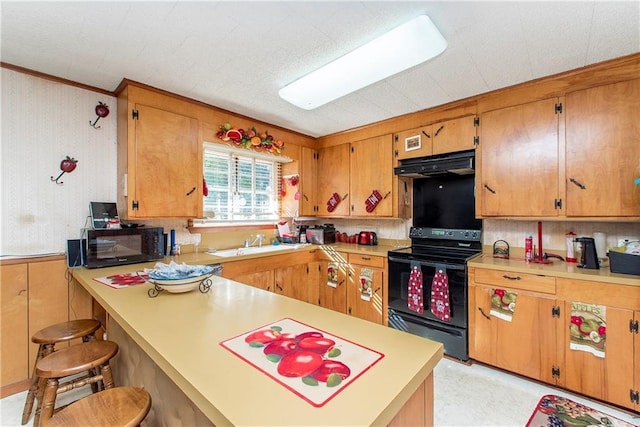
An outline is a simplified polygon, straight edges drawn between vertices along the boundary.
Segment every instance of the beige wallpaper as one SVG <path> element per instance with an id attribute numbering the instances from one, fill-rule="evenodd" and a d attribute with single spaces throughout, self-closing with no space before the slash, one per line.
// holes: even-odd
<path id="1" fill-rule="evenodd" d="M 116 201 L 116 98 L 1 68 L 1 114 L 2 120 L 0 165 L 1 169 L 1 217 L 0 256 L 33 255 L 65 252 L 67 239 L 79 238 L 89 212 L 89 201 Z M 68 155 L 78 160 L 77 169 L 59 179 L 65 184 L 58 185 L 50 180 L 60 173 L 60 162 Z M 96 123 L 102 128 L 96 130 L 89 125 L 97 116 L 94 110 L 100 100 L 110 107 L 110 115 Z"/>

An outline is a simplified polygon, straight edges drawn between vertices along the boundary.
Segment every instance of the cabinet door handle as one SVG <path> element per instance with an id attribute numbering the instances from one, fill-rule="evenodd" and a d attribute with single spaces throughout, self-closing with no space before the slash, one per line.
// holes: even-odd
<path id="1" fill-rule="evenodd" d="M 434 136 L 436 136 L 444 129 L 444 125 L 442 125 L 442 127 L 441 125 L 439 129 L 438 127 L 438 129 L 435 133 Z"/>
<path id="2" fill-rule="evenodd" d="M 283 289 L 283 288 L 280 284 L 276 283 L 275 285 L 278 290 L 282 291 Z"/>
<path id="3" fill-rule="evenodd" d="M 574 178 L 570 178 L 570 182 L 574 184 L 580 188 L 580 189 L 585 190 L 586 188 L 586 186 L 585 186 L 581 183 L 575 179 Z"/>
<path id="4" fill-rule="evenodd" d="M 344 283 L 344 279 L 340 281 L 339 281 L 337 285 L 338 287 L 342 285 Z"/>
<path id="5" fill-rule="evenodd" d="M 306 202 L 307 201 L 308 203 L 309 199 L 306 194 L 303 194 L 303 196 Z"/>
<path id="6" fill-rule="evenodd" d="M 478 309 L 481 313 L 486 319 L 491 320 L 491 317 L 485 313 L 482 307 L 478 307 Z"/>
<path id="7" fill-rule="evenodd" d="M 429 135 L 424 131 L 421 132 L 428 138 L 431 138 L 430 135 Z"/>
<path id="8" fill-rule="evenodd" d="M 494 194 L 496 194 L 496 191 L 490 187 L 486 184 L 484 184 L 484 188 L 485 188 L 489 191 Z"/>
<path id="9" fill-rule="evenodd" d="M 196 189 L 196 187 L 193 187 L 191 190 L 186 193 L 187 196 L 191 195 Z"/>
<path id="10" fill-rule="evenodd" d="M 521 277 L 519 276 L 510 276 L 505 274 L 505 275 L 501 276 L 504 278 L 510 280 L 521 280 Z"/>

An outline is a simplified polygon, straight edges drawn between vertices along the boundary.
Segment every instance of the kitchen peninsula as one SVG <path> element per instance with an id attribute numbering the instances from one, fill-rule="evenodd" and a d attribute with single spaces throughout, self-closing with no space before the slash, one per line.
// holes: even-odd
<path id="1" fill-rule="evenodd" d="M 181 294 L 162 292 L 155 298 L 148 297 L 149 283 L 114 290 L 93 278 L 137 271 L 144 267 L 152 268 L 154 264 L 115 267 L 96 270 L 80 269 L 73 270 L 73 277 L 107 312 L 108 337 L 120 344 L 120 352 L 114 362 L 115 380 L 146 388 L 152 395 L 152 409 L 147 420 L 153 425 L 169 425 L 173 422 L 200 424 L 205 421 L 213 425 L 263 426 L 286 425 L 362 426 L 369 425 L 433 425 L 433 369 L 443 355 L 442 345 L 422 338 L 216 276 L 212 277 L 212 288 L 204 294 L 197 290 Z M 313 405 L 223 346 L 223 342 L 283 319 L 291 319 L 382 355 L 379 359 L 321 405 Z M 169 395 L 167 384 L 174 388 Z M 318 387 L 327 387 L 323 382 Z"/>

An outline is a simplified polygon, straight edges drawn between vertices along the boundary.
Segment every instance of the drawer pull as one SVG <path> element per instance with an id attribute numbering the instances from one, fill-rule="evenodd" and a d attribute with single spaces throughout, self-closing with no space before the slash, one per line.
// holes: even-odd
<path id="1" fill-rule="evenodd" d="M 505 274 L 505 275 L 501 276 L 504 278 L 510 280 L 521 280 L 521 277 L 519 276 L 510 276 Z"/>
<path id="2" fill-rule="evenodd" d="M 481 313 L 486 319 L 491 320 L 491 317 L 485 313 L 482 307 L 478 307 L 478 309 Z"/>
<path id="3" fill-rule="evenodd" d="M 371 260 L 371 259 L 370 257 L 362 256 L 361 259 L 367 261 Z"/>

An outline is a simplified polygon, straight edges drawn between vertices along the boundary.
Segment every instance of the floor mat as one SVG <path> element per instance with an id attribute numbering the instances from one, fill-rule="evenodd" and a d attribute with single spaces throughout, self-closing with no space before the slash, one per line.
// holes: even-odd
<path id="1" fill-rule="evenodd" d="M 627 422 L 601 412 L 597 410 L 563 397 L 554 395 L 545 395 L 540 400 L 525 427 L 573 427 L 600 426 L 623 427 L 638 427 Z"/>

